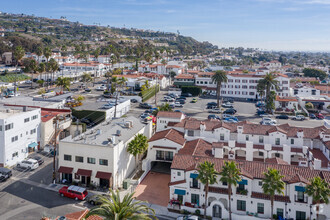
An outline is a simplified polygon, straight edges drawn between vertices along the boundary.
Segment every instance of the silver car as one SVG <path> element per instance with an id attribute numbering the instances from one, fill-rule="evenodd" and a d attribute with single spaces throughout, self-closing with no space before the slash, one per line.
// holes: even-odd
<path id="1" fill-rule="evenodd" d="M 33 159 L 28 159 L 17 163 L 17 167 L 22 168 L 29 169 L 33 170 L 38 168 L 39 166 L 38 161 Z"/>

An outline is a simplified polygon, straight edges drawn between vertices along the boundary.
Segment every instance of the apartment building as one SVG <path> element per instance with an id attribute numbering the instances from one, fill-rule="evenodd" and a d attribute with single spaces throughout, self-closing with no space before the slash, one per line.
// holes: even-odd
<path id="1" fill-rule="evenodd" d="M 27 157 L 29 153 L 35 151 L 38 147 L 40 138 L 40 134 L 41 110 L 38 108 L 34 108 L 6 106 L 1 106 L 0 109 L 0 167 L 9 166 L 13 166 L 18 162 L 23 160 Z"/>
<path id="2" fill-rule="evenodd" d="M 65 179 L 69 182 L 80 182 L 81 184 L 88 185 L 92 184 L 97 186 L 115 189 L 122 186 L 124 179 L 131 175 L 137 166 L 135 158 L 127 152 L 127 146 L 130 141 L 133 140 L 136 134 L 142 134 L 149 138 L 151 137 L 152 127 L 151 123 L 141 123 L 139 119 L 131 116 L 124 119 L 116 119 L 107 121 L 84 133 L 73 138 L 70 136 L 59 141 L 59 156 L 58 154 L 59 164 L 58 171 L 61 180 Z"/>
<path id="3" fill-rule="evenodd" d="M 239 98 L 248 99 L 260 99 L 259 95 L 257 92 L 257 85 L 259 81 L 263 78 L 264 74 L 244 74 L 238 71 L 233 71 L 227 73 L 228 82 L 222 84 L 221 93 L 223 97 Z M 195 85 L 201 87 L 205 91 L 213 91 L 214 94 L 216 89 L 216 84 L 212 82 L 212 76 L 215 74 L 212 72 L 199 72 L 195 77 Z M 277 79 L 279 88 L 276 91 L 277 95 L 285 97 L 290 95 L 290 80 L 287 76 L 283 74 L 277 73 Z"/>

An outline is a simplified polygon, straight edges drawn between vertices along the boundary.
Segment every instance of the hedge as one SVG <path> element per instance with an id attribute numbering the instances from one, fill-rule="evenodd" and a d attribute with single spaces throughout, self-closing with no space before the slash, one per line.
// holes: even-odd
<path id="1" fill-rule="evenodd" d="M 150 88 L 141 92 L 142 102 L 145 102 L 146 101 L 155 95 L 156 90 L 156 86 L 154 86 Z M 157 92 L 159 92 L 160 88 L 159 89 L 159 85 L 157 85 Z"/>
<path id="2" fill-rule="evenodd" d="M 0 75 L 0 81 L 3 82 L 15 82 L 15 74 L 13 73 L 9 73 L 5 75 Z M 26 75 L 22 74 L 17 74 L 17 81 L 22 81 L 30 79 L 31 78 Z"/>
<path id="3" fill-rule="evenodd" d="M 191 93 L 193 97 L 194 96 L 197 96 L 201 94 L 202 93 L 202 89 L 200 87 L 194 86 L 183 86 L 181 87 L 182 93 Z"/>
<path id="4" fill-rule="evenodd" d="M 78 110 L 72 109 L 72 115 L 79 119 L 81 119 L 85 118 L 96 124 L 100 123 L 105 120 L 106 116 L 106 113 L 101 111 L 82 110 Z"/>

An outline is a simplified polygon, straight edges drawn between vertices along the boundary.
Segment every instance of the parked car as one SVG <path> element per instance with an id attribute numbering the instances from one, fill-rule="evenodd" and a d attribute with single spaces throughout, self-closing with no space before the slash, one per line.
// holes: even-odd
<path id="1" fill-rule="evenodd" d="M 199 219 L 198 216 L 192 215 L 188 215 L 184 216 L 181 216 L 177 217 L 177 220 L 198 220 Z"/>
<path id="2" fill-rule="evenodd" d="M 316 118 L 315 114 L 311 114 L 313 113 L 309 114 L 309 118 L 312 119 L 316 119 Z"/>
<path id="3" fill-rule="evenodd" d="M 27 84 L 31 84 L 33 82 L 30 80 L 26 80 L 25 83 Z"/>
<path id="4" fill-rule="evenodd" d="M 176 102 L 179 102 L 181 104 L 185 104 L 187 102 L 183 99 L 177 99 Z"/>
<path id="5" fill-rule="evenodd" d="M 273 125 L 274 126 L 278 124 L 274 121 L 266 121 L 261 123 L 263 125 Z"/>
<path id="6" fill-rule="evenodd" d="M 224 119 L 225 122 L 230 123 L 238 123 L 238 121 L 237 121 L 232 118 L 228 118 Z"/>
<path id="7" fill-rule="evenodd" d="M 43 161 L 42 157 L 36 155 L 34 156 L 29 156 L 28 158 L 36 160 L 38 162 L 39 166 L 44 163 L 44 159 Z"/>
<path id="8" fill-rule="evenodd" d="M 321 113 L 317 113 L 319 114 L 316 114 L 316 118 L 319 119 L 324 119 L 324 115 L 321 114 Z"/>
<path id="9" fill-rule="evenodd" d="M 233 105 L 229 102 L 222 104 L 222 107 L 227 108 L 233 108 Z"/>
<path id="10" fill-rule="evenodd" d="M 196 103 L 197 102 L 197 98 L 193 98 L 191 102 L 192 103 Z"/>
<path id="11" fill-rule="evenodd" d="M 115 105 L 108 103 L 105 104 L 100 108 L 105 109 L 110 109 Z"/>
<path id="12" fill-rule="evenodd" d="M 38 168 L 39 166 L 38 161 L 33 159 L 28 159 L 17 163 L 17 167 L 22 168 L 29 169 L 33 170 Z"/>
<path id="13" fill-rule="evenodd" d="M 220 114 L 221 112 L 222 111 L 218 108 L 214 108 L 212 109 L 211 109 L 207 112 L 211 113 L 215 113 Z"/>
<path id="14" fill-rule="evenodd" d="M 105 91 L 106 90 L 106 86 L 102 85 L 98 87 L 97 86 L 96 91 Z"/>
<path id="15" fill-rule="evenodd" d="M 254 105 L 257 107 L 265 107 L 265 103 L 261 101 L 258 102 Z"/>
<path id="16" fill-rule="evenodd" d="M 217 115 L 208 115 L 208 119 L 216 119 L 221 120 L 221 118 Z"/>
<path id="17" fill-rule="evenodd" d="M 295 116 L 291 119 L 294 120 L 301 121 L 305 120 L 305 117 L 302 115 L 299 115 Z"/>
<path id="18" fill-rule="evenodd" d="M 102 204 L 100 200 L 100 195 L 88 195 L 86 201 L 92 205 L 100 205 Z M 102 194 L 102 196 L 108 197 L 110 195 L 106 194 Z M 110 197 L 109 198 L 110 200 Z"/>
<path id="19" fill-rule="evenodd" d="M 136 99 L 131 99 L 130 102 L 133 103 L 137 103 L 139 101 Z"/>
<path id="20" fill-rule="evenodd" d="M 227 109 L 222 113 L 227 114 L 231 114 L 231 115 L 236 113 L 237 112 L 234 108 L 230 108 L 228 109 Z"/>
<path id="21" fill-rule="evenodd" d="M 139 106 L 141 108 L 147 109 L 151 109 L 152 107 L 153 106 L 147 103 L 140 103 Z"/>
<path id="22" fill-rule="evenodd" d="M 174 103 L 174 106 L 177 107 L 183 107 L 183 103 L 182 105 L 181 103 L 177 101 L 177 102 Z"/>
<path id="23" fill-rule="evenodd" d="M 207 105 L 217 106 L 217 103 L 215 102 L 211 102 L 207 103 Z"/>
<path id="24" fill-rule="evenodd" d="M 181 96 L 177 99 L 182 99 L 186 100 L 186 97 L 185 96 Z"/>
<path id="25" fill-rule="evenodd" d="M 6 181 L 6 180 L 12 176 L 12 171 L 9 169 L 4 167 L 0 167 L 0 182 Z"/>
<path id="26" fill-rule="evenodd" d="M 278 119 L 289 119 L 289 116 L 287 115 L 279 115 L 275 117 Z"/>
<path id="27" fill-rule="evenodd" d="M 190 93 L 182 93 L 181 96 L 190 97 L 192 97 L 192 94 Z"/>
<path id="28" fill-rule="evenodd" d="M 222 118 L 225 120 L 229 120 L 230 119 L 235 121 L 238 122 L 238 118 L 234 116 L 230 115 L 225 115 L 227 116 Z"/>
<path id="29" fill-rule="evenodd" d="M 70 186 L 63 186 L 59 191 L 60 196 L 65 197 L 63 196 L 70 198 L 74 198 L 76 200 L 85 200 L 85 199 L 88 194 L 87 190 L 84 188 L 72 185 Z"/>
<path id="30" fill-rule="evenodd" d="M 185 113 L 181 110 L 177 110 L 179 109 L 173 111 L 176 112 L 180 112 L 185 115 Z"/>

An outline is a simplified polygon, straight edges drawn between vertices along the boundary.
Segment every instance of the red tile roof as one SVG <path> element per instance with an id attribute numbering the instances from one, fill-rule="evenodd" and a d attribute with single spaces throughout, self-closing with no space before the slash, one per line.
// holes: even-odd
<path id="1" fill-rule="evenodd" d="M 282 97 L 276 96 L 276 101 L 285 102 L 298 102 L 297 98 L 295 97 Z"/>
<path id="2" fill-rule="evenodd" d="M 176 185 L 184 183 L 186 183 L 186 180 L 179 180 L 181 181 L 177 181 L 168 183 L 168 186 Z"/>
<path id="3" fill-rule="evenodd" d="M 86 218 L 84 217 L 88 214 L 89 210 L 87 209 L 85 210 L 76 212 L 65 215 L 65 217 L 69 220 L 82 220 Z M 103 218 L 95 215 L 89 217 L 85 220 L 103 220 Z"/>
<path id="4" fill-rule="evenodd" d="M 163 111 L 159 111 L 157 115 L 157 117 L 161 117 L 172 118 L 181 118 L 183 115 L 183 113 L 179 112 L 171 112 Z"/>
<path id="5" fill-rule="evenodd" d="M 329 163 L 329 161 L 325 155 L 323 154 L 321 150 L 317 149 L 313 148 L 315 149 L 310 149 L 311 153 L 312 153 L 314 158 L 321 160 L 321 167 L 323 168 L 327 168 Z"/>
<path id="6" fill-rule="evenodd" d="M 285 165 L 289 165 L 289 163 L 288 163 L 282 159 L 277 157 L 273 157 L 275 158 L 266 158 L 265 161 L 266 163 L 279 164 Z"/>
<path id="7" fill-rule="evenodd" d="M 181 145 L 183 145 L 185 142 L 184 134 L 183 133 L 178 131 L 174 129 L 169 129 L 161 131 L 155 133 L 149 140 L 149 142 L 150 142 L 162 139 L 167 139 L 172 141 Z"/>
<path id="8" fill-rule="evenodd" d="M 181 154 L 185 154 L 197 156 L 212 156 L 212 144 L 203 140 L 204 139 L 194 139 L 196 140 L 188 141 L 187 141 L 182 149 L 180 149 L 178 153 Z"/>
<path id="9" fill-rule="evenodd" d="M 175 75 L 175 79 L 194 79 L 194 76 L 190 74 L 180 74 L 176 76 Z"/>

